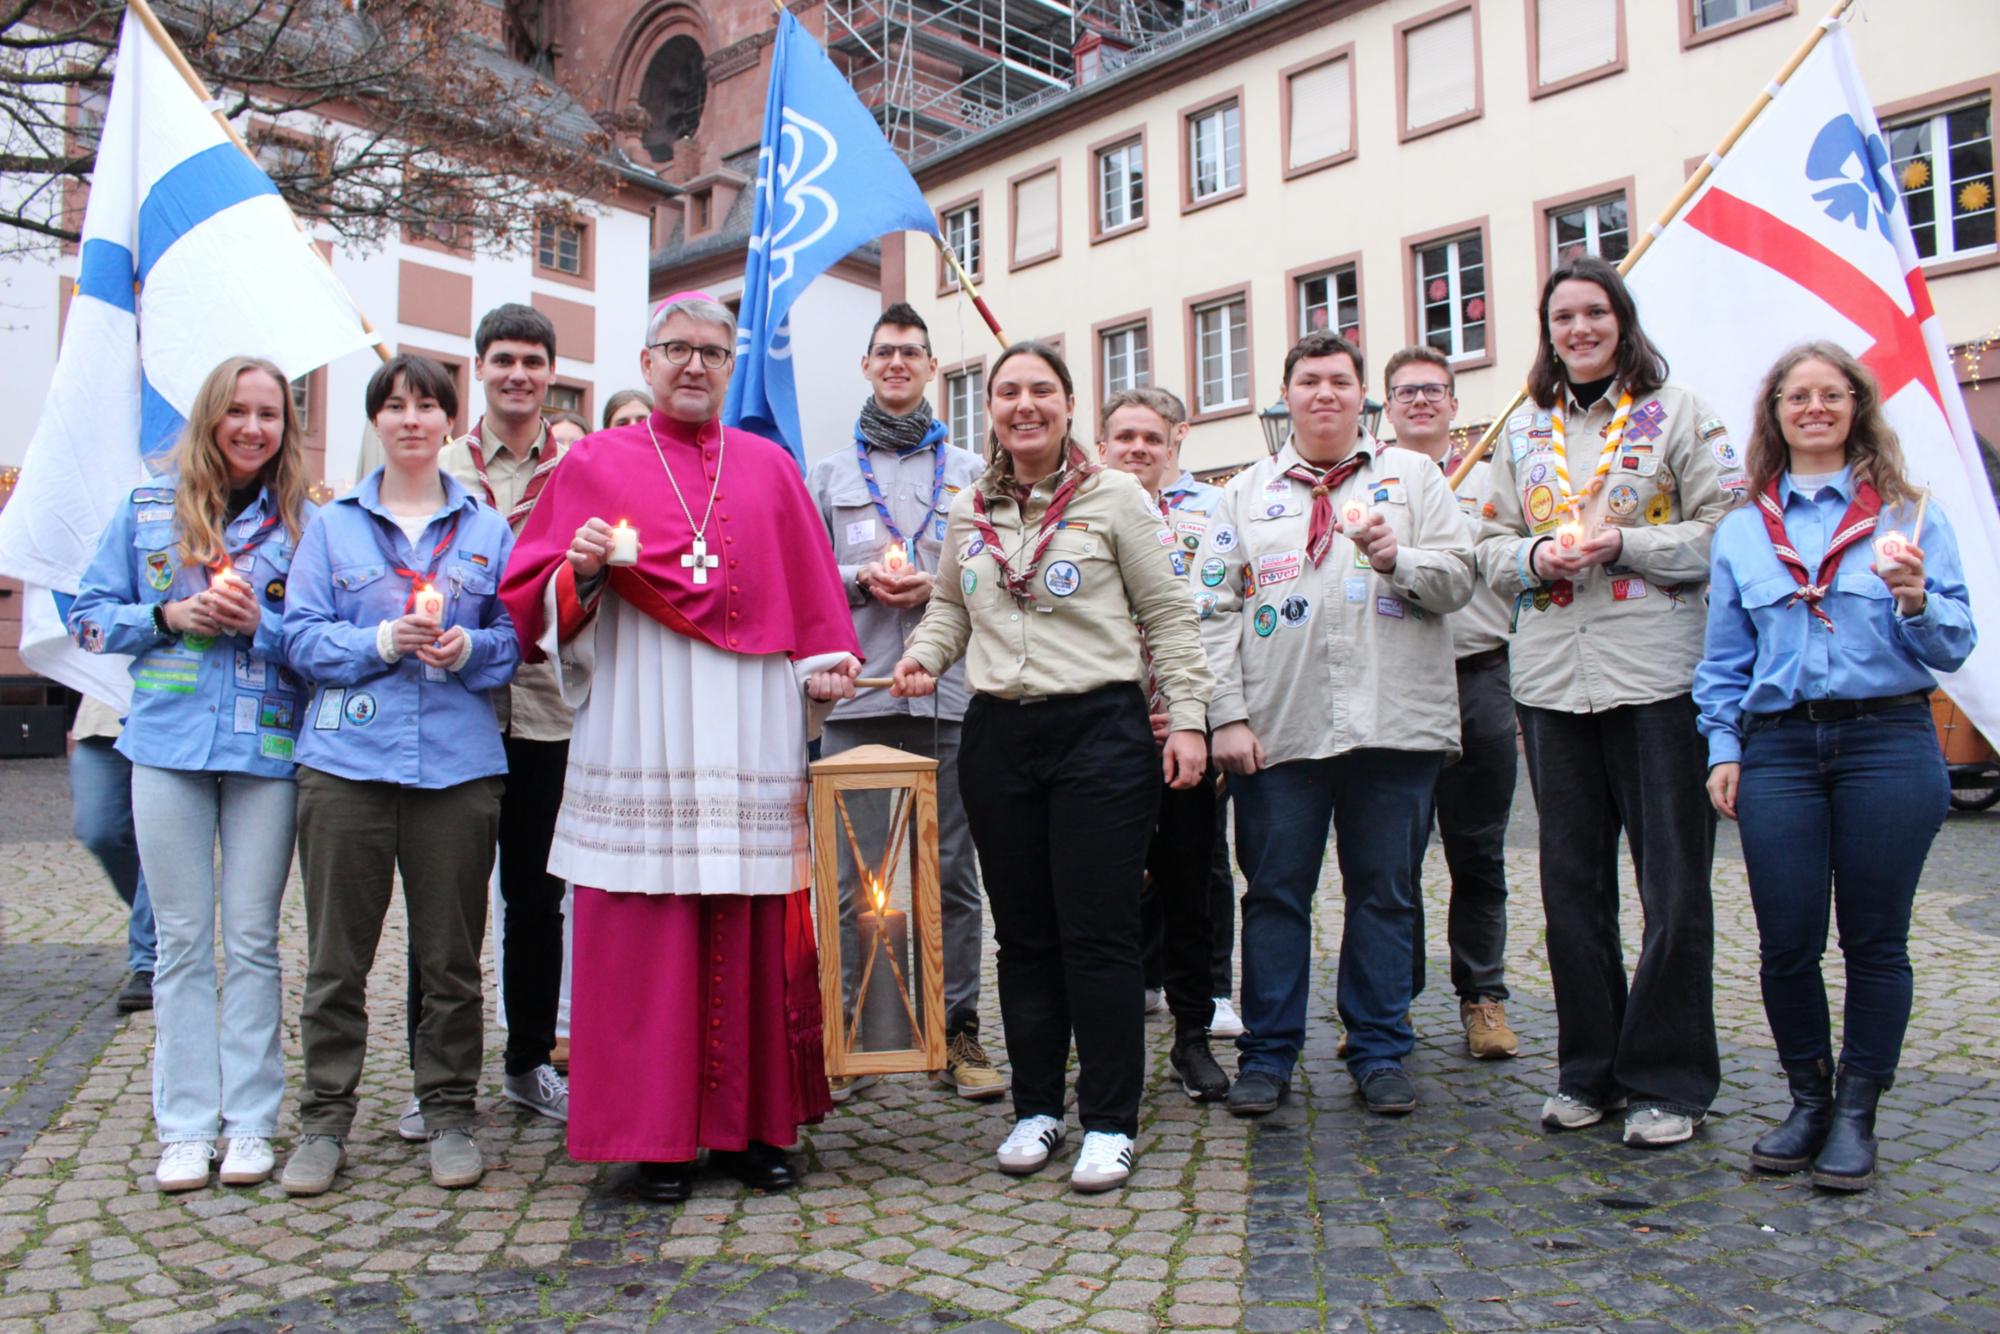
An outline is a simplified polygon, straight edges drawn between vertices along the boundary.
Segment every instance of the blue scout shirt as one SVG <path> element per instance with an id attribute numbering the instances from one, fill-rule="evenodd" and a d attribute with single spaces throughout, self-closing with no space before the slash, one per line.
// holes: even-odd
<path id="1" fill-rule="evenodd" d="M 268 534 L 250 550 L 234 556 L 235 572 L 247 581 L 261 608 L 260 626 L 254 636 L 162 636 L 154 620 L 154 607 L 194 595 L 209 586 L 211 570 L 184 562 L 174 512 L 177 476 L 169 475 L 134 490 L 112 519 L 69 613 L 68 628 L 85 651 L 132 655 L 133 695 L 129 718 L 115 748 L 134 763 L 173 770 L 241 773 L 291 779 L 305 687 L 283 665 L 281 623 L 294 545 L 281 519 L 264 528 L 275 517 L 273 498 L 267 488 L 223 530 L 228 550 L 236 554 L 262 530 Z M 308 501 L 301 517 L 309 521 L 315 508 Z"/>
<path id="2" fill-rule="evenodd" d="M 1779 713 L 1808 700 L 1867 700 L 1935 689 L 1933 670 L 1956 671 L 1977 643 L 1960 560 L 1951 526 L 1938 505 L 1929 506 L 1918 544 L 1925 552 L 1927 603 L 1921 615 L 1900 616 L 1888 586 L 1872 569 L 1875 559 L 1871 537 L 1844 550 L 1821 605 L 1833 622 L 1831 629 L 1792 597 L 1800 586 L 1775 554 L 1758 508 L 1752 504 L 1728 514 L 1715 529 L 1704 656 L 1692 684 L 1711 765 L 1741 760 L 1743 715 Z M 1813 576 L 1850 503 L 1852 470 L 1844 469 L 1813 496 L 1793 488 L 1789 472 L 1779 477 L 1778 492 L 1790 541 Z M 1884 506 L 1876 533 L 1913 530 L 1914 508 Z"/>
<path id="3" fill-rule="evenodd" d="M 446 500 L 413 547 L 380 501 L 381 468 L 353 490 L 324 508 L 299 543 L 283 625 L 285 652 L 294 670 L 315 683 L 299 745 L 298 762 L 344 778 L 435 790 L 507 772 L 501 733 L 488 692 L 508 685 L 521 655 L 513 626 L 496 592 L 514 538 L 506 520 L 441 471 Z M 472 642 L 471 655 L 457 672 L 427 666 L 412 653 L 386 665 L 377 650 L 377 626 L 403 616 L 412 581 L 395 572 L 394 564 L 423 573 L 437 563 L 433 583 L 445 596 L 443 627 L 464 626 Z"/>

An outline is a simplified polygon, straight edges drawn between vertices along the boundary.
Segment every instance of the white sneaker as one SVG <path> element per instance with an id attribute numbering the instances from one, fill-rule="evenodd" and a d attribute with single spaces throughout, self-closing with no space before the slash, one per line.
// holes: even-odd
<path id="1" fill-rule="evenodd" d="M 1576 1130 L 1597 1124 L 1603 1120 L 1607 1112 L 1622 1109 L 1626 1104 L 1622 1097 L 1603 1107 L 1591 1105 L 1564 1093 L 1559 1092 L 1545 1100 L 1541 1114 L 1541 1125 L 1550 1130 Z"/>
<path id="2" fill-rule="evenodd" d="M 1246 1030 L 1239 1014 L 1228 997 L 1215 997 L 1213 1001 L 1213 1010 L 1208 1030 L 1211 1038 L 1234 1038 L 1242 1036 Z"/>
<path id="3" fill-rule="evenodd" d="M 1627 1147 L 1648 1148 L 1664 1147 L 1685 1142 L 1692 1138 L 1696 1129 L 1706 1118 L 1700 1114 L 1691 1115 L 1653 1107 L 1633 1111 L 1624 1119 L 1623 1142 Z"/>
<path id="4" fill-rule="evenodd" d="M 268 1180 L 275 1169 L 275 1154 L 272 1144 L 267 1138 L 255 1136 L 232 1136 L 228 1142 L 228 1149 L 220 1167 L 220 1180 L 227 1185 L 254 1185 Z"/>
<path id="5" fill-rule="evenodd" d="M 1157 1014 L 1166 1011 L 1166 1000 L 1164 990 L 1160 988 L 1147 988 L 1144 993 L 1144 1014 Z"/>
<path id="6" fill-rule="evenodd" d="M 1074 1190 L 1085 1193 L 1103 1192 L 1122 1184 L 1128 1179 L 1134 1156 L 1134 1144 L 1131 1138 L 1120 1133 L 1094 1131 L 1086 1133 L 1071 1176 L 1071 1185 Z"/>
<path id="7" fill-rule="evenodd" d="M 1000 1170 L 1011 1175 L 1026 1175 L 1040 1170 L 1047 1162 L 1051 1153 L 1063 1143 L 1066 1136 L 1064 1124 L 1056 1118 L 1044 1114 L 1020 1119 L 998 1150 L 997 1158 Z"/>
<path id="8" fill-rule="evenodd" d="M 543 1063 L 527 1074 L 503 1076 L 503 1096 L 540 1114 L 559 1121 L 567 1122 L 569 1093 L 566 1082 L 551 1064 Z"/>
<path id="9" fill-rule="evenodd" d="M 174 1141 L 166 1144 L 154 1174 L 158 1189 L 163 1192 L 181 1192 L 205 1187 L 209 1182 L 215 1151 L 211 1143 L 204 1141 Z"/>
<path id="10" fill-rule="evenodd" d="M 408 1142 L 419 1143 L 426 1142 L 429 1138 L 421 1107 L 420 1099 L 413 1095 L 408 1106 L 397 1121 L 397 1132 L 400 1138 Z"/>

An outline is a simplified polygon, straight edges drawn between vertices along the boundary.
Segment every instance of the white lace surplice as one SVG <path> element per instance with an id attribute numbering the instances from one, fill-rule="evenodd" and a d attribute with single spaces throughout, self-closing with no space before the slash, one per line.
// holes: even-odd
<path id="1" fill-rule="evenodd" d="M 617 892 L 660 894 L 786 894 L 810 880 L 806 808 L 807 706 L 801 685 L 807 674 L 840 661 L 842 654 L 791 661 L 783 655 L 733 655 L 666 629 L 607 589 L 591 622 L 568 645 L 556 646 L 557 609 L 552 578 L 544 597 L 543 652 L 559 659 L 561 697 L 576 710 L 563 800 L 547 870 L 574 883 Z"/>

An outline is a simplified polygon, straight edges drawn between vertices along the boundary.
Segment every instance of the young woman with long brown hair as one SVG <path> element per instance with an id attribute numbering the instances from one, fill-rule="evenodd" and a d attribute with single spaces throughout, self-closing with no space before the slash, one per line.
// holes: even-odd
<path id="1" fill-rule="evenodd" d="M 1856 359 L 1834 343 L 1813 341 L 1788 351 L 1769 371 L 1760 390 L 1748 461 L 1754 505 L 1725 519 L 1715 534 L 1705 653 L 1693 686 L 1711 764 L 1707 788 L 1717 812 L 1738 821 L 1760 937 L 1760 976 L 1766 1012 L 1794 1101 L 1789 1116 L 1750 1150 L 1754 1167 L 1783 1173 L 1811 1167 L 1815 1185 L 1860 1190 L 1873 1179 L 1875 1104 L 1894 1079 L 1914 988 L 1907 946 L 1913 893 L 1948 804 L 1949 784 L 1927 702 L 1936 671 L 1956 670 L 1976 643 L 1953 531 L 1941 508 L 1924 506 L 1906 475 L 1897 436 L 1883 418 L 1876 381 Z M 1827 997 L 1820 972 L 1830 911 L 1837 917 L 1846 976 L 1845 1019 L 1836 1081 Z"/>
<path id="2" fill-rule="evenodd" d="M 85 650 L 133 655 L 134 699 L 117 749 L 131 760 L 134 823 L 158 932 L 155 1002 L 154 1109 L 163 1152 L 154 1176 L 161 1190 L 188 1190 L 208 1183 L 218 1133 L 229 1140 L 220 1175 L 226 1184 L 253 1184 L 270 1176 L 282 1085 L 277 917 L 294 845 L 294 746 L 303 709 L 303 685 L 284 668 L 280 625 L 292 555 L 309 514 L 301 427 L 283 372 L 266 360 L 232 356 L 205 379 L 165 475 L 133 491 L 111 524 L 70 614 L 69 627 Z M 218 1008 L 214 951 L 218 905 L 227 967 Z"/>

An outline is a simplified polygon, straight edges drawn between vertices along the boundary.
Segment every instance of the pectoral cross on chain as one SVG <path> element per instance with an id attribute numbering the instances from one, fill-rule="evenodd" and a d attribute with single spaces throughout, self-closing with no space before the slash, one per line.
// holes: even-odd
<path id="1" fill-rule="evenodd" d="M 709 553 L 704 537 L 697 536 L 692 540 L 692 551 L 679 557 L 682 568 L 692 570 L 692 579 L 695 584 L 704 585 L 708 582 L 708 569 L 719 566 L 719 556 Z"/>

